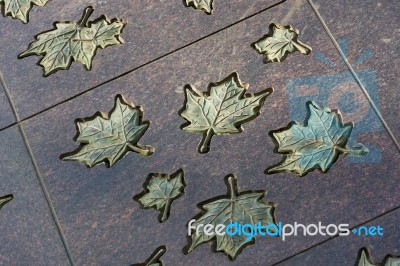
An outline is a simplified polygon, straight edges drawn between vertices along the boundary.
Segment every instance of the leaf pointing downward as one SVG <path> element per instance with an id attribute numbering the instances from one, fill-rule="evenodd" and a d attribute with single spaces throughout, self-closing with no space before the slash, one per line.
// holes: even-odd
<path id="1" fill-rule="evenodd" d="M 183 130 L 193 133 L 203 133 L 203 139 L 199 147 L 199 152 L 204 153 L 208 152 L 211 139 L 214 134 L 218 135 L 239 133 L 242 132 L 241 124 L 249 121 L 258 116 L 260 109 L 264 102 L 267 96 L 273 92 L 272 88 L 265 90 L 253 95 L 244 95 L 249 84 L 242 84 L 237 73 L 233 73 L 221 82 L 210 85 L 208 93 L 200 93 L 194 88 L 189 85 L 186 89 L 186 108 L 181 112 L 181 116 L 185 118 L 190 124 L 183 124 Z"/>
<path id="2" fill-rule="evenodd" d="M 272 23 L 269 28 L 270 32 L 263 38 L 254 44 L 256 50 L 265 56 L 265 62 L 281 62 L 286 58 L 289 53 L 294 53 L 296 50 L 306 55 L 311 52 L 311 47 L 299 41 L 298 40 L 299 31 L 295 29 L 290 26 L 284 26 L 277 24 Z"/>
<path id="3" fill-rule="evenodd" d="M 151 179 L 147 182 L 146 187 L 146 191 L 134 197 L 134 199 L 140 202 L 142 208 L 154 208 L 161 212 L 159 219 L 161 223 L 167 220 L 169 215 L 171 205 L 173 201 L 181 196 L 185 187 L 183 175 L 183 170 L 181 169 L 171 175 L 159 174 L 151 174 L 150 177 Z"/>
<path id="4" fill-rule="evenodd" d="M 116 95 L 115 106 L 108 116 L 104 116 L 100 113 L 96 113 L 92 118 L 82 119 L 76 123 L 79 131 L 79 135 L 76 141 L 82 144 L 78 149 L 70 153 L 65 154 L 60 157 L 63 160 L 77 161 L 82 163 L 89 167 L 107 161 L 110 167 L 119 160 L 124 157 L 127 152 L 133 151 L 143 156 L 149 156 L 154 152 L 154 148 L 150 146 L 142 146 L 137 143 L 147 130 L 149 125 L 148 121 L 141 121 L 141 109 L 126 103 L 121 95 Z"/>
<path id="5" fill-rule="evenodd" d="M 126 22 L 118 20 L 114 20 L 110 23 L 104 15 L 93 22 L 86 23 L 94 8 L 88 7 L 85 11 L 84 15 L 81 21 L 77 23 L 69 22 L 55 24 L 56 29 L 37 35 L 37 40 L 32 43 L 26 51 L 20 54 L 19 59 L 31 55 L 43 55 L 43 59 L 40 60 L 40 65 L 44 67 L 44 75 L 47 76 L 59 70 L 64 70 L 69 68 L 73 60 L 82 63 L 88 71 L 92 66 L 92 61 L 98 47 L 105 49 L 108 46 L 123 43 L 119 37 Z"/>
<path id="6" fill-rule="evenodd" d="M 185 6 L 190 7 L 188 6 L 192 6 L 195 8 L 199 10 L 201 10 L 208 14 L 212 14 L 213 8 L 213 0 L 184 0 Z"/>
<path id="7" fill-rule="evenodd" d="M 240 224 L 249 224 L 253 225 L 259 222 L 264 226 L 271 224 L 275 224 L 273 214 L 274 208 L 273 203 L 265 202 L 261 200 L 265 195 L 265 191 L 246 192 L 238 193 L 235 175 L 228 175 L 225 179 L 228 186 L 228 195 L 219 197 L 213 200 L 208 201 L 199 205 L 203 211 L 193 224 L 194 228 L 201 224 L 205 225 L 210 224 L 216 226 L 222 224 L 226 225 L 237 222 Z M 215 235 L 207 236 L 202 230 L 203 227 L 199 227 L 199 235 L 193 232 L 188 250 L 188 253 L 201 244 L 211 241 L 216 241 L 216 251 L 222 251 L 234 260 L 246 246 L 254 243 L 254 237 L 248 241 L 243 234 L 239 235 L 231 236 L 227 234 L 223 235 Z"/>
<path id="8" fill-rule="evenodd" d="M 291 172 L 301 176 L 305 175 L 316 168 L 320 168 L 325 173 L 337 159 L 340 154 L 348 154 L 357 156 L 366 154 L 368 151 L 366 147 L 356 150 L 346 149 L 346 144 L 353 128 L 353 123 L 345 124 L 342 123 L 340 113 L 335 113 L 327 108 L 323 109 L 313 102 L 308 102 L 307 107 L 309 110 L 309 116 L 307 120 L 307 124 L 304 126 L 296 122 L 291 123 L 289 128 L 275 131 L 273 136 L 279 144 L 278 152 L 285 154 L 284 161 L 268 170 L 268 173 Z"/>
<path id="9" fill-rule="evenodd" d="M 3 4 L 4 15 L 13 17 L 13 18 L 21 20 L 23 23 L 27 23 L 28 21 L 29 12 L 33 5 L 36 5 L 42 7 L 50 0 L 0 0 L 0 4 Z"/>

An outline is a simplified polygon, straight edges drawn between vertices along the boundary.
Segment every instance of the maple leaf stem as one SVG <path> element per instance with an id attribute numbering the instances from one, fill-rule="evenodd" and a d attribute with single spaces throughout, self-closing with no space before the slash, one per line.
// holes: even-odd
<path id="1" fill-rule="evenodd" d="M 365 146 L 361 144 L 358 144 L 357 146 L 351 147 L 346 146 L 345 149 L 339 146 L 334 147 L 339 151 L 346 155 L 357 157 L 366 155 L 368 152 L 368 148 Z"/>
<path id="2" fill-rule="evenodd" d="M 293 46 L 295 46 L 299 51 L 300 52 L 303 54 L 307 55 L 308 54 L 311 52 L 310 49 L 309 49 L 306 47 L 300 44 L 293 41 L 294 42 L 291 42 Z"/>
<path id="3" fill-rule="evenodd" d="M 170 211 L 171 202 L 170 198 L 169 200 L 168 198 L 164 208 L 163 213 L 161 220 L 161 222 L 163 222 L 167 220 L 168 219 L 168 215 Z"/>
<path id="4" fill-rule="evenodd" d="M 127 146 L 133 151 L 138 153 L 143 156 L 148 156 L 154 153 L 154 148 L 152 146 L 146 145 L 140 147 L 132 144 L 130 143 L 128 143 Z"/>
<path id="5" fill-rule="evenodd" d="M 201 143 L 201 145 L 199 149 L 200 153 L 207 153 L 209 150 L 210 145 L 212 137 L 213 137 L 214 133 L 212 129 L 209 129 L 206 133 L 206 134 Z"/>
<path id="6" fill-rule="evenodd" d="M 157 263 L 159 260 L 163 255 L 166 251 L 165 247 L 161 247 L 148 262 L 146 265 L 150 265 L 154 263 Z"/>
<path id="7" fill-rule="evenodd" d="M 236 184 L 235 185 L 235 180 L 234 176 L 229 176 L 228 178 L 229 190 L 231 199 L 235 199 L 237 195 Z"/>
<path id="8" fill-rule="evenodd" d="M 90 6 L 91 7 L 87 7 L 84 11 L 83 16 L 79 23 L 80 28 L 81 27 L 83 27 L 87 26 L 87 24 L 88 20 L 94 11 L 94 8 Z"/>

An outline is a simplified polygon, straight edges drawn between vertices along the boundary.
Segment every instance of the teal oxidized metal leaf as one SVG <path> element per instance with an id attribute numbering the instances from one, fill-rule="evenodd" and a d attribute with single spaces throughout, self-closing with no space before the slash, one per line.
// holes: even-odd
<path id="1" fill-rule="evenodd" d="M 109 46 L 124 43 L 119 37 L 126 23 L 121 20 L 113 20 L 110 22 L 104 15 L 92 22 L 87 22 L 93 11 L 93 7 L 87 7 L 82 18 L 78 23 L 70 22 L 59 22 L 55 23 L 55 29 L 38 35 L 35 41 L 31 43 L 27 50 L 19 55 L 19 58 L 34 55 L 44 56 L 39 63 L 44 69 L 44 75 L 47 76 L 59 70 L 64 70 L 69 68 L 73 60 L 79 62 L 84 65 L 87 70 L 92 69 L 92 62 L 98 48 L 104 49 Z"/>
<path id="2" fill-rule="evenodd" d="M 259 222 L 264 226 L 271 224 L 275 224 L 273 212 L 275 208 L 273 203 L 261 201 L 267 192 L 263 191 L 254 191 L 238 193 L 237 182 L 235 175 L 228 175 L 225 179 L 228 189 L 228 195 L 209 200 L 199 205 L 203 212 L 196 217 L 193 226 L 196 227 L 201 224 L 206 225 L 211 224 L 215 226 L 222 224 L 226 225 L 237 222 L 242 225 L 247 224 L 253 225 Z M 222 251 L 233 260 L 236 258 L 245 247 L 254 243 L 254 235 L 251 239 L 247 240 L 247 236 L 241 235 L 230 236 L 227 234 L 221 236 L 216 234 L 209 236 L 204 233 L 200 227 L 198 236 L 194 230 L 191 238 L 191 242 L 187 251 L 189 253 L 198 246 L 209 241 L 216 241 L 216 251 Z"/>
<path id="3" fill-rule="evenodd" d="M 156 250 L 146 262 L 138 264 L 133 264 L 130 266 L 162 266 L 164 265 L 162 261 L 159 259 L 165 254 L 166 250 L 166 247 L 164 246 L 160 246 L 160 247 L 156 249 Z"/>
<path id="4" fill-rule="evenodd" d="M 268 170 L 268 174 L 282 172 L 292 172 L 298 175 L 302 176 L 315 169 L 320 169 L 325 173 L 334 164 L 340 154 L 348 154 L 356 156 L 363 155 L 368 152 L 367 148 L 363 146 L 351 149 L 346 147 L 349 138 L 353 128 L 353 123 L 343 124 L 340 113 L 333 112 L 328 108 L 323 109 L 313 102 L 308 102 L 307 105 L 309 115 L 304 126 L 297 122 L 293 122 L 286 128 L 273 132 L 273 136 L 279 145 L 278 150 L 279 153 L 286 154 L 282 162 Z"/>
<path id="5" fill-rule="evenodd" d="M 6 204 L 12 200 L 14 198 L 12 194 L 8 194 L 10 195 L 7 195 L 0 197 L 0 209 Z"/>
<path id="6" fill-rule="evenodd" d="M 199 133 L 203 134 L 203 138 L 198 149 L 200 153 L 205 153 L 209 151 L 210 142 L 213 135 L 233 134 L 243 132 L 241 125 L 257 117 L 262 106 L 267 96 L 273 92 L 272 88 L 267 89 L 251 95 L 245 93 L 249 84 L 242 84 L 237 73 L 233 73 L 221 82 L 210 85 L 207 93 L 201 93 L 189 85 L 186 89 L 186 105 L 184 110 L 179 114 L 188 121 L 188 124 L 184 124 L 182 129 L 191 133 Z"/>
<path id="7" fill-rule="evenodd" d="M 293 28 L 289 24 L 288 26 L 284 26 L 277 24 L 272 23 L 269 27 L 269 33 L 264 37 L 258 41 L 254 45 L 255 49 L 261 54 L 263 54 L 265 59 L 264 62 L 282 62 L 286 58 L 289 53 L 293 53 L 297 51 L 301 53 L 306 55 L 310 53 L 312 49 L 307 45 L 303 43 L 298 40 L 299 31 Z"/>
<path id="8" fill-rule="evenodd" d="M 170 212 L 170 208 L 173 201 L 183 195 L 184 190 L 185 186 L 184 177 L 184 173 L 182 169 L 180 169 L 172 175 L 164 174 L 150 174 L 149 179 L 145 184 L 145 191 L 138 195 L 133 198 L 140 203 L 142 208 L 154 208 L 160 212 L 159 221 L 163 222 L 167 220 Z"/>
<path id="9" fill-rule="evenodd" d="M 192 6 L 196 9 L 201 10 L 208 14 L 212 14 L 213 8 L 213 1 L 215 0 L 184 0 L 185 6 L 190 7 L 188 6 Z"/>
<path id="10" fill-rule="evenodd" d="M 123 157 L 130 151 L 136 152 L 143 156 L 149 156 L 154 152 L 154 148 L 150 146 L 143 146 L 137 143 L 149 127 L 149 121 L 142 121 L 142 110 L 138 107 L 126 103 L 121 95 L 117 95 L 115 99 L 115 104 L 113 110 L 106 116 L 98 112 L 93 117 L 86 119 L 81 119 L 76 122 L 79 134 L 76 140 L 82 145 L 73 152 L 65 154 L 60 157 L 62 160 L 77 161 L 82 163 L 89 167 L 104 162 L 110 167 Z"/>
<path id="11" fill-rule="evenodd" d="M 6 16 L 10 16 L 13 18 L 21 20 L 24 23 L 28 23 L 29 12 L 31 9 L 33 5 L 40 6 L 38 7 L 42 7 L 50 0 L 0 0 L 0 5 L 4 5 L 3 6 L 2 10 L 4 11 L 4 15 Z"/>
<path id="12" fill-rule="evenodd" d="M 389 256 L 391 255 L 386 256 L 384 262 L 381 264 L 377 264 L 373 263 L 370 257 L 370 255 L 367 249 L 365 248 L 364 248 L 360 250 L 360 253 L 359 258 L 356 265 L 359 266 L 381 266 L 379 265 L 386 266 L 400 266 L 400 259 L 399 257 Z"/>

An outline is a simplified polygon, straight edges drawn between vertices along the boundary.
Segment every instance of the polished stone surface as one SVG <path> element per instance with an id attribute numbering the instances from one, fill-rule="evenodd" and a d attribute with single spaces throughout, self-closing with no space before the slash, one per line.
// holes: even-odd
<path id="1" fill-rule="evenodd" d="M 40 185 L 29 156 L 18 128 L 14 126 L 1 132 L 0 135 L 0 164 L 0 195 L 13 194 L 14 199 L 5 205 L 0 211 L 0 234 L 2 242 L 0 246 L 0 265 L 70 265 L 62 243 Z"/>
<path id="2" fill-rule="evenodd" d="M 324 237 L 297 237 L 283 242 L 278 238 L 258 238 L 255 244 L 246 248 L 235 262 L 230 262 L 223 254 L 210 252 L 210 245 L 203 245 L 188 255 L 182 255 L 182 249 L 186 244 L 186 223 L 200 211 L 196 206 L 201 201 L 227 193 L 223 177 L 231 173 L 237 173 L 240 190 L 268 190 L 266 200 L 276 202 L 276 219 L 285 223 L 338 223 L 345 222 L 354 226 L 399 206 L 398 163 L 400 156 L 382 126 L 374 115 L 346 67 L 340 65 L 341 59 L 307 2 L 302 0 L 285 3 L 210 37 L 83 95 L 36 116 L 23 123 L 39 166 L 58 213 L 77 264 L 126 264 L 144 261 L 159 245 L 166 245 L 168 250 L 163 259 L 166 265 L 271 265 L 323 241 Z M 302 178 L 288 174 L 264 175 L 264 169 L 280 161 L 281 156 L 273 152 L 275 146 L 267 132 L 286 126 L 291 120 L 305 120 L 305 103 L 309 100 L 343 110 L 344 122 L 355 121 L 355 129 L 351 142 L 360 142 L 370 147 L 371 153 L 367 158 L 353 159 L 342 156 L 326 175 L 315 171 Z M 198 153 L 197 148 L 201 135 L 185 133 L 178 128 L 185 122 L 178 114 L 184 103 L 183 86 L 189 83 L 194 85 L 201 91 L 205 91 L 209 83 L 218 81 L 236 70 L 242 81 L 250 84 L 250 93 L 273 86 L 276 91 L 267 99 L 259 117 L 244 125 L 244 132 L 236 135 L 214 137 L 211 151 L 204 155 Z M 150 120 L 150 126 L 142 141 L 157 148 L 152 156 L 145 158 L 131 152 L 111 169 L 100 165 L 90 169 L 73 162 L 64 162 L 58 159 L 60 155 L 77 147 L 72 139 L 76 134 L 75 119 L 92 116 L 96 111 L 108 112 L 112 108 L 114 96 L 120 92 L 128 100 L 143 107 L 145 120 Z M 185 172 L 187 186 L 185 195 L 174 202 L 169 219 L 163 224 L 158 223 L 156 211 L 141 209 L 131 198 L 142 190 L 142 184 L 150 172 L 170 173 L 182 167 Z M 262 64 L 262 57 L 249 45 L 267 33 L 269 23 L 276 21 L 285 24 L 290 23 L 300 30 L 301 39 L 313 48 L 311 55 L 292 54 L 281 64 Z M 324 54 L 333 64 L 322 63 L 317 54 Z M 372 125 L 373 131 L 365 125 Z M 347 261 L 353 263 L 353 256 Z M 360 116 L 355 109 L 362 111 Z"/>

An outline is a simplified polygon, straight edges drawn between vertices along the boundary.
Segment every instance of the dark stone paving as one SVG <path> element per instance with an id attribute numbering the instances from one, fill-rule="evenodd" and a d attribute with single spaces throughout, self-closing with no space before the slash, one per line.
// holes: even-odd
<path id="1" fill-rule="evenodd" d="M 47 185 L 77 264 L 125 264 L 144 261 L 159 245 L 166 245 L 168 250 L 164 257 L 165 265 L 271 265 L 322 241 L 323 237 L 297 237 L 284 242 L 277 238 L 258 238 L 255 244 L 245 249 L 235 262 L 230 262 L 223 254 L 210 252 L 210 245 L 203 245 L 185 257 L 181 250 L 186 244 L 186 223 L 200 211 L 195 204 L 227 192 L 222 178 L 230 173 L 237 173 L 240 190 L 268 190 L 267 200 L 276 202 L 278 206 L 275 213 L 278 221 L 286 223 L 302 222 L 306 224 L 318 221 L 325 223 L 348 223 L 353 226 L 399 206 L 398 165 L 399 156 L 390 139 L 369 108 L 362 117 L 357 117 L 352 108 L 355 101 L 360 106 L 365 106 L 366 100 L 345 67 L 340 65 L 341 59 L 306 1 L 297 1 L 292 4 L 283 4 L 106 85 L 35 117 L 23 123 L 42 174 Z M 305 101 L 311 100 L 344 110 L 344 121 L 355 120 L 361 129 L 367 124 L 375 125 L 373 131 L 355 131 L 354 139 L 372 148 L 372 156 L 357 162 L 343 156 L 326 175 L 316 171 L 302 178 L 287 174 L 265 176 L 262 171 L 281 160 L 281 155 L 273 153 L 274 145 L 267 132 L 285 126 L 293 119 L 304 120 Z M 176 114 L 184 104 L 183 85 L 191 83 L 204 92 L 209 83 L 217 81 L 237 70 L 243 82 L 250 83 L 251 93 L 272 86 L 276 90 L 267 100 L 259 117 L 244 125 L 244 132 L 238 135 L 214 137 L 210 153 L 202 156 L 196 151 L 201 135 L 189 134 L 178 129 L 185 121 Z M 59 155 L 77 148 L 72 139 L 76 132 L 74 119 L 91 116 L 97 111 L 107 112 L 112 108 L 114 95 L 122 93 L 126 99 L 144 107 L 144 119 L 151 122 L 149 129 L 140 142 L 156 147 L 156 154 L 145 158 L 131 153 L 110 169 L 100 166 L 89 169 L 76 163 L 59 161 Z M 172 173 L 181 167 L 185 170 L 187 186 L 185 195 L 174 202 L 170 217 L 166 223 L 159 224 L 155 210 L 142 210 L 131 198 L 142 190 L 142 185 L 149 172 Z M 311 56 L 304 56 L 299 53 L 291 55 L 281 64 L 262 64 L 262 58 L 248 45 L 266 34 L 269 22 L 291 23 L 301 30 L 300 39 L 314 48 Z M 338 102 L 344 96 L 333 92 L 332 83 L 339 89 L 351 91 L 353 101 Z M 332 69 L 316 58 L 317 52 L 322 53 L 338 66 Z M 357 253 L 345 259 L 352 264 Z"/>
<path id="2" fill-rule="evenodd" d="M 83 3 L 79 1 L 50 1 L 44 8 L 34 8 L 30 14 L 30 23 L 23 25 L 18 21 L 1 17 L 0 40 L 0 61 L 9 63 L 0 65 L 0 70 L 4 75 L 20 117 L 24 118 L 71 97 L 98 84 L 132 69 L 221 29 L 241 19 L 256 13 L 280 1 L 278 0 L 254 0 L 250 2 L 246 0 L 215 2 L 215 15 L 210 16 L 194 9 L 185 7 L 181 0 L 167 1 L 127 1 L 123 0 L 113 1 L 90 0 Z M 16 56 L 26 50 L 28 46 L 34 39 L 35 35 L 51 29 L 54 21 L 78 21 L 81 17 L 84 9 L 91 4 L 96 10 L 92 16 L 93 20 L 105 13 L 108 18 L 119 18 L 129 21 L 121 37 L 126 41 L 124 45 L 111 46 L 103 50 L 99 49 L 95 57 L 92 71 L 86 71 L 80 63 L 73 63 L 69 71 L 60 71 L 46 78 L 42 77 L 43 69 L 35 64 L 41 57 L 33 56 L 19 60 Z"/>
<path id="3" fill-rule="evenodd" d="M 7 97 L 5 91 L 0 82 L 0 128 L 3 128 L 15 122 L 15 118 L 10 105 Z"/>
<path id="4" fill-rule="evenodd" d="M 364 225 L 367 227 L 379 225 L 384 228 L 384 237 L 374 236 L 360 236 L 338 237 L 314 248 L 280 264 L 277 265 L 282 266 L 292 266 L 315 265 L 333 266 L 342 265 L 355 265 L 359 250 L 363 247 L 368 247 L 369 250 L 374 262 L 379 263 L 383 262 L 385 256 L 389 254 L 396 256 L 400 255 L 400 233 L 398 229 L 398 223 L 400 219 L 400 210 L 397 210 L 388 214 L 378 218 Z"/>
<path id="5" fill-rule="evenodd" d="M 0 195 L 13 194 L 15 199 L 3 206 L 0 215 L 0 231 L 1 236 L 0 261 L 0 265 L 70 265 L 49 209 L 25 146 L 21 136 L 17 127 L 12 127 L 0 133 Z"/>
<path id="6" fill-rule="evenodd" d="M 210 245 L 202 245 L 188 255 L 181 254 L 186 243 L 186 224 L 200 211 L 196 206 L 199 202 L 227 193 L 223 178 L 230 173 L 236 173 L 240 190 L 267 190 L 266 200 L 277 203 L 276 218 L 284 223 L 348 223 L 354 227 L 400 205 L 398 178 L 400 156 L 310 7 L 305 0 L 293 0 L 282 4 L 187 47 L 151 64 L 25 121 L 23 125 L 67 239 L 76 265 L 126 265 L 145 261 L 158 246 L 166 245 L 168 250 L 162 259 L 166 265 L 270 265 L 279 262 L 327 239 L 323 237 L 294 237 L 284 241 L 278 238 L 260 237 L 232 263 L 223 254 L 210 252 Z M 252 1 L 215 1 L 215 12 L 213 17 L 183 6 L 182 1 L 118 1 L 111 3 L 92 0 L 84 4 L 50 1 L 46 7 L 33 9 L 30 16 L 31 22 L 25 26 L 14 20 L 1 17 L 0 61 L 10 63 L 0 65 L 20 117 L 27 117 L 126 71 L 145 63 L 273 5 L 278 0 Z M 31 163 L 17 128 L 13 127 L 0 133 L 1 195 L 13 193 L 16 198 L 1 209 L 0 229 L 4 243 L 0 249 L 0 264 L 61 265 L 69 263 Z M 319 9 L 340 43 L 345 49 L 358 74 L 397 136 L 400 129 L 395 117 L 398 111 L 396 88 L 396 70 L 392 61 L 398 54 L 397 28 L 383 26 L 398 24 L 398 7 L 394 1 L 378 3 L 374 1 L 318 1 Z M 273 153 L 275 146 L 267 132 L 286 126 L 291 120 L 303 121 L 306 115 L 305 102 L 313 100 L 322 105 L 340 109 L 345 121 L 356 122 L 350 143 L 361 142 L 369 148 L 370 154 L 362 158 L 340 157 L 334 167 L 326 174 L 315 171 L 302 178 L 289 174 L 264 175 L 266 168 L 280 161 L 281 155 Z M 259 117 L 243 126 L 245 132 L 235 135 L 214 137 L 209 154 L 201 155 L 196 151 L 202 135 L 183 132 L 178 127 L 186 121 L 177 114 L 184 104 L 183 86 L 189 83 L 204 92 L 209 83 L 218 81 L 235 71 L 239 72 L 242 81 L 250 84 L 250 93 L 273 86 L 275 90 L 267 99 Z M 88 73 L 78 63 L 47 78 L 42 77 L 42 68 L 35 65 L 39 56 L 19 60 L 15 57 L 28 46 L 36 33 L 49 29 L 55 20 L 79 20 L 84 7 L 91 4 L 97 7 L 93 19 L 102 14 L 127 19 L 129 23 L 122 36 L 126 43 L 99 51 L 94 60 L 94 69 Z M 76 134 L 74 119 L 92 116 L 97 111 L 107 112 L 113 107 L 115 94 L 123 94 L 127 100 L 144 108 L 144 120 L 150 120 L 149 129 L 139 143 L 155 146 L 157 152 L 146 158 L 130 152 L 111 169 L 100 165 L 90 169 L 76 163 L 59 161 L 60 154 L 71 151 L 78 146 L 72 139 Z M 399 236 L 395 229 L 400 214 L 398 210 L 372 221 L 371 225 L 379 224 L 385 228 L 385 237 L 337 237 L 288 260 L 280 265 L 354 265 L 360 248 L 367 246 L 376 262 L 388 253 L 399 255 Z M 160 225 L 157 211 L 140 209 L 132 197 L 142 191 L 143 183 L 150 172 L 172 173 L 180 168 L 184 169 L 187 186 L 185 194 L 174 202 L 169 219 Z M 266 34 L 271 21 L 291 25 L 300 30 L 300 40 L 313 48 L 311 55 L 292 54 L 281 64 L 262 64 L 262 57 L 249 45 Z M 0 128 L 14 122 L 11 110 L 0 90 Z"/>
<path id="7" fill-rule="evenodd" d="M 360 0 L 351 1 L 341 0 L 336 1 L 322 0 L 315 1 L 319 6 L 319 11 L 324 18 L 327 24 L 334 35 L 340 41 L 347 52 L 347 57 L 357 72 L 370 71 L 370 77 L 376 80 L 377 86 L 368 83 L 364 83 L 368 90 L 375 94 L 375 101 L 379 104 L 380 110 L 393 132 L 397 139 L 400 139 L 400 123 L 398 123 L 400 108 L 399 102 L 400 98 L 398 81 L 399 81 L 400 70 L 397 66 L 400 55 L 400 16 L 398 15 L 400 11 L 400 6 L 397 1 L 393 0 L 386 1 Z"/>

